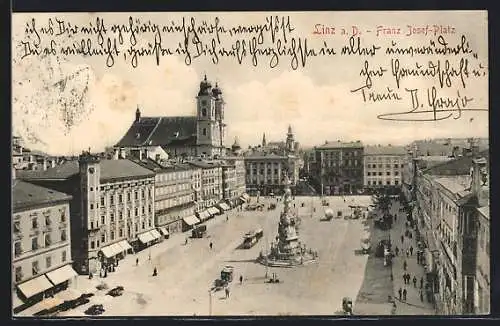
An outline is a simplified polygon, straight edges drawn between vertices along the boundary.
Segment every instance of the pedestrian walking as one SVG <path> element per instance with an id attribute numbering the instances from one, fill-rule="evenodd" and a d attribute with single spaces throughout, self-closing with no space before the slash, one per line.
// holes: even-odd
<path id="1" fill-rule="evenodd" d="M 409 248 L 408 250 L 407 248 L 406 253 L 407 258 L 409 258 L 410 254 Z"/>
<path id="2" fill-rule="evenodd" d="M 413 282 L 415 289 L 417 286 L 417 279 L 415 275 L 413 278 Z"/>
<path id="3" fill-rule="evenodd" d="M 153 276 L 157 276 L 157 269 L 158 268 L 154 267 L 153 274 Z"/>
<path id="4" fill-rule="evenodd" d="M 394 220 L 396 223 L 397 219 L 397 214 L 395 214 L 394 216 Z"/>
<path id="5" fill-rule="evenodd" d="M 407 264 L 406 259 L 403 263 L 403 268 L 406 272 L 407 268 Z"/>
<path id="6" fill-rule="evenodd" d="M 139 259 L 137 257 L 136 260 L 136 266 L 138 266 Z"/>
<path id="7" fill-rule="evenodd" d="M 399 254 L 399 249 L 396 245 L 395 252 L 396 256 L 400 255 Z"/>
<path id="8" fill-rule="evenodd" d="M 412 239 L 412 233 L 410 230 L 409 234 L 409 238 Z"/>
<path id="9" fill-rule="evenodd" d="M 229 298 L 230 294 L 230 292 L 229 287 L 226 287 L 225 290 L 226 299 Z"/>
<path id="10" fill-rule="evenodd" d="M 404 243 L 404 237 L 405 236 L 401 235 L 401 243 Z"/>
<path id="11" fill-rule="evenodd" d="M 241 285 L 243 280 L 243 276 L 241 274 L 239 278 L 240 284 Z"/>
<path id="12" fill-rule="evenodd" d="M 151 260 L 151 254 L 149 252 L 148 256 L 148 260 Z"/>
<path id="13" fill-rule="evenodd" d="M 211 241 L 209 244 L 209 247 L 212 251 L 213 245 L 213 244 Z"/>
<path id="14" fill-rule="evenodd" d="M 423 292 L 424 291 L 420 290 L 420 299 L 422 303 L 424 299 L 423 298 Z"/>
<path id="15" fill-rule="evenodd" d="M 410 255 L 413 255 L 413 248 L 411 245 L 409 251 L 410 249 Z"/>
<path id="16" fill-rule="evenodd" d="M 393 274 L 391 271 L 390 278 L 392 282 L 393 280 Z"/>
<path id="17" fill-rule="evenodd" d="M 407 292 L 406 288 L 404 288 L 402 293 L 403 295 L 403 301 L 406 301 L 407 296 Z"/>
<path id="18" fill-rule="evenodd" d="M 226 221 L 230 220 L 229 219 L 228 215 L 226 213 Z"/>
<path id="19" fill-rule="evenodd" d="M 400 302 L 402 298 L 402 288 L 400 287 L 398 291 L 399 297 Z"/>
<path id="20" fill-rule="evenodd" d="M 186 236 L 185 241 L 185 245 L 189 244 L 188 243 L 188 239 Z"/>

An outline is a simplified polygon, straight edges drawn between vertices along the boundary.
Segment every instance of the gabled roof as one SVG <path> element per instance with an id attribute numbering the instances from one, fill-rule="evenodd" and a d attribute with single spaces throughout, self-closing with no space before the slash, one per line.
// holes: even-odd
<path id="1" fill-rule="evenodd" d="M 183 145 L 187 140 L 191 141 L 194 136 L 196 140 L 196 116 L 178 116 L 176 117 L 141 117 L 138 121 L 134 121 L 131 126 L 121 140 L 116 145 L 116 147 L 154 146 L 158 145 L 162 146 L 171 145 L 176 145 L 179 141 L 179 145 Z"/>
<path id="2" fill-rule="evenodd" d="M 49 189 L 36 185 L 20 180 L 14 180 L 12 198 L 13 206 L 14 210 L 32 207 L 38 205 L 40 205 L 62 201 L 69 201 L 72 197 L 69 195 Z"/>
<path id="3" fill-rule="evenodd" d="M 437 177 L 434 179 L 437 183 L 441 185 L 452 193 L 457 194 L 469 188 L 471 183 L 472 178 L 470 176 L 464 175 L 456 175 L 458 176 Z"/>

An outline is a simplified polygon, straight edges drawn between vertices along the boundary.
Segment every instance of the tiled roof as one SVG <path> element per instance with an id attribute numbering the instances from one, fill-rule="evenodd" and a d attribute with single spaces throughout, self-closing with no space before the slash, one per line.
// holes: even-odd
<path id="1" fill-rule="evenodd" d="M 348 148 L 363 148 L 363 143 L 359 141 L 353 142 L 343 142 L 339 140 L 340 141 L 328 141 L 324 144 L 316 147 L 316 149 L 329 149 Z"/>
<path id="2" fill-rule="evenodd" d="M 127 159 L 112 160 L 108 159 L 104 159 L 100 161 L 100 173 L 101 175 L 100 180 L 104 180 L 135 177 L 150 176 L 154 175 L 153 172 Z M 79 173 L 79 162 L 74 160 L 64 162 L 64 163 L 53 168 L 48 168 L 47 170 L 33 171 L 17 171 L 17 178 L 28 180 L 33 179 L 60 179 L 62 180 L 67 179 Z"/>
<path id="3" fill-rule="evenodd" d="M 364 147 L 364 155 L 406 155 L 407 151 L 405 147 L 403 146 L 390 146 L 392 145 L 384 146 L 371 146 L 369 145 Z"/>
<path id="4" fill-rule="evenodd" d="M 71 200 L 71 196 L 66 194 L 49 189 L 39 186 L 20 180 L 14 180 L 12 198 L 13 206 L 14 210 L 31 207 L 37 205 L 45 204 L 54 202 L 63 201 L 67 201 Z"/>
<path id="5" fill-rule="evenodd" d="M 471 178 L 470 176 L 460 175 L 456 175 L 458 176 L 450 177 L 440 177 L 433 179 L 438 183 L 442 185 L 442 186 L 450 191 L 455 194 L 457 194 L 461 192 L 470 187 L 471 182 Z"/>
<path id="6" fill-rule="evenodd" d="M 157 172 L 164 172 L 177 171 L 188 170 L 192 168 L 189 164 L 187 164 L 176 162 L 157 162 L 151 159 L 146 159 L 140 160 L 133 158 L 129 159 L 139 165 L 151 171 Z"/>
<path id="7" fill-rule="evenodd" d="M 124 136 L 116 145 L 117 147 L 152 146 L 161 145 L 184 145 L 184 142 L 192 142 L 196 137 L 196 117 L 192 116 L 181 116 L 177 117 L 141 117 L 138 121 L 134 121 L 129 129 Z"/>
<path id="8" fill-rule="evenodd" d="M 279 155 L 272 153 L 267 153 L 263 151 L 254 151 L 256 152 L 251 152 L 244 155 L 245 160 L 261 160 L 270 159 L 268 160 L 277 159 L 287 159 L 288 157 L 284 155 Z"/>

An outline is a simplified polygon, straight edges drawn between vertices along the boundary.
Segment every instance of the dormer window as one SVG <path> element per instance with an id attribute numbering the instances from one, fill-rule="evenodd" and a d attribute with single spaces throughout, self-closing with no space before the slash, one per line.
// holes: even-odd
<path id="1" fill-rule="evenodd" d="M 202 116 L 205 117 L 207 116 L 207 109 L 206 108 L 202 108 Z"/>
<path id="2" fill-rule="evenodd" d="M 136 133 L 136 139 L 140 139 L 140 133 Z"/>

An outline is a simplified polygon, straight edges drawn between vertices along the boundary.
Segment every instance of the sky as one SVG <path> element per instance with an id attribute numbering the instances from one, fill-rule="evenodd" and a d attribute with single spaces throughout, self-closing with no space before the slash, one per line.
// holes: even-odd
<path id="1" fill-rule="evenodd" d="M 188 25 L 193 17 L 197 26 L 218 22 L 223 28 L 263 25 L 271 13 L 101 13 L 13 14 L 12 23 L 13 61 L 12 65 L 13 81 L 13 132 L 24 139 L 27 146 L 53 154 L 73 154 L 89 148 L 99 151 L 118 142 L 133 122 L 136 109 L 140 108 L 143 116 L 196 115 L 196 96 L 204 74 L 213 84 L 218 83 L 226 103 L 225 118 L 227 125 L 226 145 L 230 147 L 236 136 L 243 147 L 260 143 L 264 132 L 268 141 L 285 140 L 288 125 L 292 126 L 296 140 L 305 146 L 321 145 L 327 140 L 360 140 L 368 144 L 406 144 L 415 139 L 458 137 L 488 137 L 488 115 L 486 111 L 462 112 L 461 118 L 438 121 L 389 121 L 376 118 L 381 114 L 410 111 L 413 99 L 405 89 L 418 89 L 420 103 L 427 105 L 427 89 L 437 88 L 437 95 L 464 103 L 464 97 L 473 98 L 466 108 L 488 110 L 487 41 L 487 12 L 283 12 L 274 14 L 289 21 L 294 30 L 287 35 L 287 45 L 307 39 L 308 48 L 321 49 L 325 44 L 337 52 L 334 56 L 307 57 L 306 65 L 292 69 L 290 57 L 281 56 L 277 67 L 270 68 L 269 57 L 259 57 L 257 66 L 253 66 L 249 52 L 240 65 L 235 58 L 221 57 L 216 65 L 210 56 L 199 56 L 186 66 L 184 55 L 162 56 L 158 64 L 153 56 L 140 56 L 136 69 L 131 65 L 131 52 L 126 59 L 123 55 L 133 42 L 136 49 L 158 40 L 158 34 L 151 32 L 137 33 L 131 42 L 129 33 L 123 32 L 123 45 L 119 44 L 118 32 L 111 30 L 114 24 L 129 25 L 129 17 L 161 27 L 181 24 L 183 17 Z M 68 34 L 56 35 L 62 20 L 66 26 L 96 26 L 99 19 L 107 29 L 103 40 L 117 41 L 120 53 L 109 68 L 105 56 L 64 55 L 59 49 L 88 38 L 98 47 L 98 35 Z M 467 60 L 469 75 L 464 88 L 459 77 L 451 77 L 451 87 L 441 88 L 437 77 L 408 77 L 402 79 L 399 90 L 391 73 L 391 60 L 399 59 L 401 67 L 414 68 L 416 63 L 423 66 L 440 61 L 443 73 L 447 62 L 458 71 L 461 61 Z M 402 48 L 428 46 L 430 41 L 437 42 L 440 34 L 451 48 L 461 43 L 462 34 L 474 53 L 455 55 L 387 55 L 384 50 L 394 41 Z M 381 94 L 391 91 L 399 93 L 401 100 L 365 102 L 361 93 L 352 91 L 366 84 L 366 76 L 360 76 L 366 61 L 372 73 L 372 91 Z M 349 42 L 355 25 L 361 44 L 366 47 L 379 46 L 376 55 L 341 55 L 341 48 Z M 30 30 L 34 25 L 40 37 L 41 47 L 54 48 L 54 54 L 25 56 L 25 43 L 36 44 L 38 39 Z M 244 40 L 249 44 L 254 36 L 258 41 L 258 33 L 231 35 L 220 32 L 221 45 L 229 48 Z M 170 33 L 160 33 L 162 46 L 174 49 L 185 40 L 182 32 Z M 261 48 L 276 47 L 278 39 L 285 44 L 282 30 L 276 32 L 274 44 L 270 32 L 264 32 Z M 199 33 L 200 40 L 209 45 L 215 36 Z M 335 29 L 335 34 L 314 34 L 324 28 Z M 43 33 L 42 28 L 48 26 L 51 19 L 53 35 Z M 473 79 L 472 68 L 486 73 Z M 429 117 L 428 113 L 403 116 L 409 118 Z M 386 70 L 381 77 L 373 75 L 380 67 Z M 190 52 L 195 53 L 194 45 L 189 44 Z"/>

